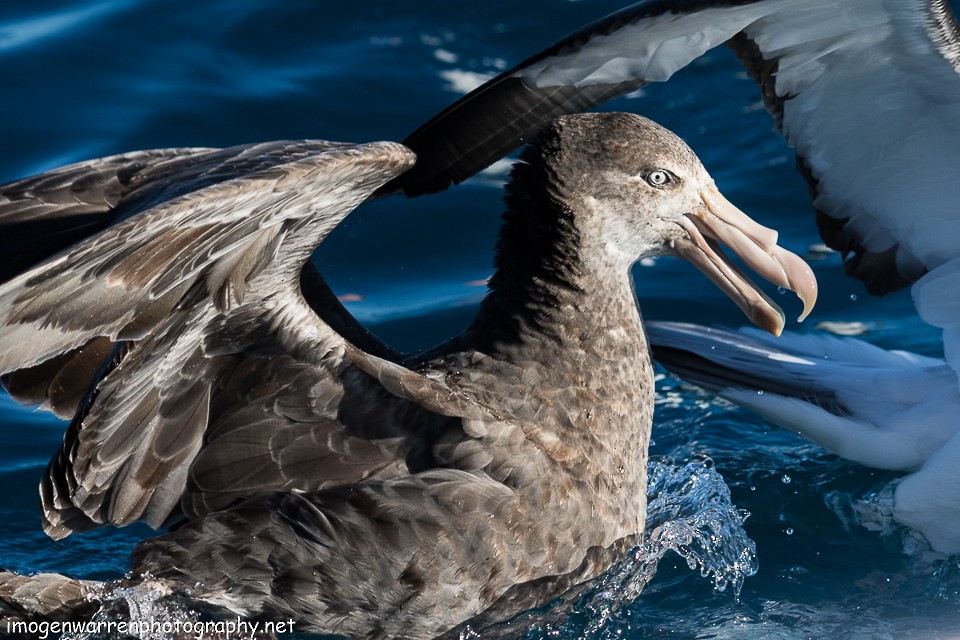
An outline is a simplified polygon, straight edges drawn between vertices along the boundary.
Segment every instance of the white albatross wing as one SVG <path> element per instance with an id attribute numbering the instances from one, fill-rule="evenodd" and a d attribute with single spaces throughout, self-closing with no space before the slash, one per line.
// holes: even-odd
<path id="1" fill-rule="evenodd" d="M 896 483 L 891 516 L 902 524 L 922 532 L 934 550 L 944 553 L 960 553 L 960 504 L 957 500 L 957 465 L 960 461 L 960 399 L 956 374 L 944 361 L 899 351 L 887 351 L 856 339 L 785 332 L 778 340 L 747 328 L 736 331 L 672 322 L 648 322 L 648 332 L 655 358 L 675 374 L 742 406 L 844 458 L 876 468 L 911 472 Z"/>
<path id="2" fill-rule="evenodd" d="M 659 362 L 685 379 L 746 407 L 845 458 L 871 467 L 894 470 L 917 470 L 933 456 L 960 430 L 960 396 L 954 371 L 941 360 L 900 351 L 887 351 L 858 339 L 787 332 L 775 340 L 745 327 L 737 331 L 684 323 L 650 322 L 649 336 Z"/>

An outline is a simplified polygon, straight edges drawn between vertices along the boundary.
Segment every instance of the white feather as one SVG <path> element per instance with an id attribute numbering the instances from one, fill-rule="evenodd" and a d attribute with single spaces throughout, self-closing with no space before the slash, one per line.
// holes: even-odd
<path id="1" fill-rule="evenodd" d="M 751 328 L 732 331 L 674 323 L 649 323 L 648 334 L 655 347 L 669 347 L 692 353 L 726 368 L 727 375 L 711 369 L 706 378 L 718 394 L 813 442 L 842 457 L 875 468 L 914 472 L 897 483 L 891 515 L 900 523 L 922 532 L 935 551 L 960 554 L 960 473 L 960 397 L 956 373 L 944 361 L 901 351 L 886 351 L 861 340 L 819 335 L 803 335 L 786 332 L 778 339 Z M 792 388 L 792 397 L 752 387 L 744 379 Z M 684 377 L 698 378 L 688 370 Z"/>

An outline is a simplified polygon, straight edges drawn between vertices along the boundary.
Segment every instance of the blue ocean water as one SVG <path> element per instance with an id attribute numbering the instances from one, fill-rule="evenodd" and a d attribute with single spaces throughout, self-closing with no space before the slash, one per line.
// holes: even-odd
<path id="1" fill-rule="evenodd" d="M 316 0 L 187 2 L 183 0 L 42 0 L 0 5 L 0 183 L 82 159 L 136 149 L 181 146 L 219 146 L 282 138 L 322 138 L 347 141 L 398 140 L 484 78 L 503 70 L 573 29 L 624 5 L 612 0 L 533 0 L 454 3 L 432 0 L 345 3 Z M 657 512 L 664 521 L 708 525 L 715 500 L 750 514 L 742 527 L 727 515 L 718 549 L 665 552 L 657 565 L 622 569 L 631 578 L 519 620 L 502 633 L 516 637 L 721 638 L 960 638 L 960 566 L 955 559 L 930 559 L 905 550 L 903 531 L 872 532 L 853 522 L 851 506 L 896 476 L 841 460 L 754 416 L 662 376 L 652 453 L 662 477 L 679 474 L 688 486 L 704 482 L 711 497 L 694 490 L 684 513 Z M 315 258 L 355 315 L 400 349 L 429 346 L 460 330 L 469 320 L 489 275 L 504 172 L 494 170 L 443 194 L 411 200 L 395 198 L 361 206 L 323 245 Z M 819 242 L 805 185 L 793 168 L 793 155 L 774 131 L 755 87 L 729 51 L 717 49 L 661 85 L 653 85 L 604 107 L 641 113 L 676 131 L 697 151 L 727 197 L 762 223 L 780 230 L 781 244 L 802 255 Z M 126 571 L 129 550 L 151 531 L 141 526 L 50 541 L 40 531 L 36 482 L 61 439 L 65 424 L 4 398 L 0 399 L 0 566 L 22 572 L 55 571 L 79 577 L 111 579 Z M 871 330 L 863 337 L 881 346 L 939 356 L 939 335 L 917 319 L 908 291 L 877 300 L 844 275 L 837 255 L 809 253 L 821 285 L 821 299 L 810 319 L 792 330 L 811 331 L 822 321 L 863 322 Z M 695 321 L 738 326 L 746 322 L 735 306 L 688 264 L 665 259 L 635 268 L 638 293 L 645 318 Z M 749 547 L 741 532 L 755 544 L 755 574 L 742 580 L 739 597 L 725 585 L 723 558 Z M 680 498 L 690 488 L 665 480 L 658 495 Z M 800 304 L 784 296 L 783 307 L 795 317 Z"/>

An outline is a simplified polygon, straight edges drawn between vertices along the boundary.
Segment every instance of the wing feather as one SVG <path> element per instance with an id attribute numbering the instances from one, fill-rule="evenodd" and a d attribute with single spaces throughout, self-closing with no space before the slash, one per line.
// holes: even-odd
<path id="1" fill-rule="evenodd" d="M 74 389 L 62 406 L 79 405 L 58 455 L 52 460 L 41 487 L 46 531 L 55 538 L 106 523 L 121 525 L 141 519 L 156 527 L 180 515 L 196 517 L 264 489 L 317 489 L 380 474 L 388 478 L 403 461 L 414 425 L 430 420 L 431 408 L 446 416 L 477 409 L 442 385 L 382 358 L 396 356 L 353 321 L 312 268 L 303 271 L 313 249 L 345 215 L 384 182 L 411 166 L 413 155 L 402 146 L 390 143 L 357 145 L 315 143 L 311 154 L 296 152 L 284 162 L 277 151 L 267 166 L 234 150 L 230 172 L 209 163 L 210 151 L 198 152 L 206 162 L 201 187 L 179 186 L 174 172 L 160 173 L 168 182 L 161 187 L 140 185 L 139 201 L 150 205 L 122 219 L 116 211 L 125 201 L 105 186 L 104 172 L 73 177 L 93 192 L 102 191 L 101 214 L 110 220 L 110 226 L 0 285 L 0 367 L 21 398 L 50 398 L 49 380 L 70 372 L 73 361 L 90 381 L 93 362 L 101 361 L 84 398 Z M 136 171 L 150 173 L 149 159 L 189 164 L 189 154 L 139 156 Z M 382 407 L 377 416 L 343 410 L 342 404 Z M 61 175 L 49 200 L 65 202 Z M 31 197 L 38 200 L 44 180 L 37 178 Z M 430 408 L 416 404 L 424 394 L 433 398 Z"/>

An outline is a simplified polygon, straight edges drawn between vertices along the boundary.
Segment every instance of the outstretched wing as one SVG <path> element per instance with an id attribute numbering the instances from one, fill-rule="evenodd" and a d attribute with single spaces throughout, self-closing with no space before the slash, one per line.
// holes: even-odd
<path id="1" fill-rule="evenodd" d="M 408 196 L 442 190 L 473 175 L 533 137 L 545 124 L 557 116 L 582 111 L 655 81 L 663 81 L 711 48 L 724 43 L 758 19 L 773 12 L 784 1 L 702 0 L 646 0 L 622 9 L 580 29 L 477 88 L 431 119 L 403 141 L 418 154 L 418 165 L 388 186 L 402 189 Z"/>
<path id="2" fill-rule="evenodd" d="M 308 141 L 278 141 L 220 149 L 200 149 L 186 148 L 140 151 L 82 162 L 3 185 L 0 190 L 0 249 L 5 258 L 0 267 L 0 282 L 5 282 L 75 244 L 102 231 L 114 224 L 159 204 L 218 183 L 320 153 L 337 146 L 337 142 Z M 13 397 L 26 404 L 43 404 L 63 419 L 72 417 L 91 379 L 110 353 L 114 343 L 101 337 L 85 346 L 50 359 L 35 369 L 21 369 L 3 377 L 4 385 Z"/>
<path id="3" fill-rule="evenodd" d="M 0 369 L 15 390 L 44 388 L 54 404 L 70 410 L 70 402 L 58 395 L 59 381 L 86 372 L 89 387 L 41 486 L 48 534 L 58 537 L 107 522 L 122 525 L 141 518 L 156 527 L 181 512 L 194 517 L 263 488 L 309 489 L 355 480 L 402 464 L 410 423 L 422 423 L 431 410 L 457 414 L 457 401 L 443 386 L 390 362 L 392 354 L 356 324 L 312 270 L 302 271 L 316 245 L 372 191 L 413 164 L 414 155 L 394 142 L 359 145 L 308 142 L 277 144 L 272 160 L 210 167 L 191 189 L 189 179 L 198 175 L 191 157 L 225 152 L 183 151 L 132 154 L 136 162 L 173 157 L 186 171 L 153 172 L 164 184 L 142 186 L 139 203 L 121 195 L 94 211 L 107 228 L 0 285 Z M 60 170 L 59 193 L 70 192 L 69 177 L 95 175 L 106 185 L 129 169 L 121 157 Z M 29 197 L 40 202 L 57 198 L 34 186 Z M 43 185 L 43 176 L 7 187 Z M 39 215 L 54 218 L 52 207 Z"/>

